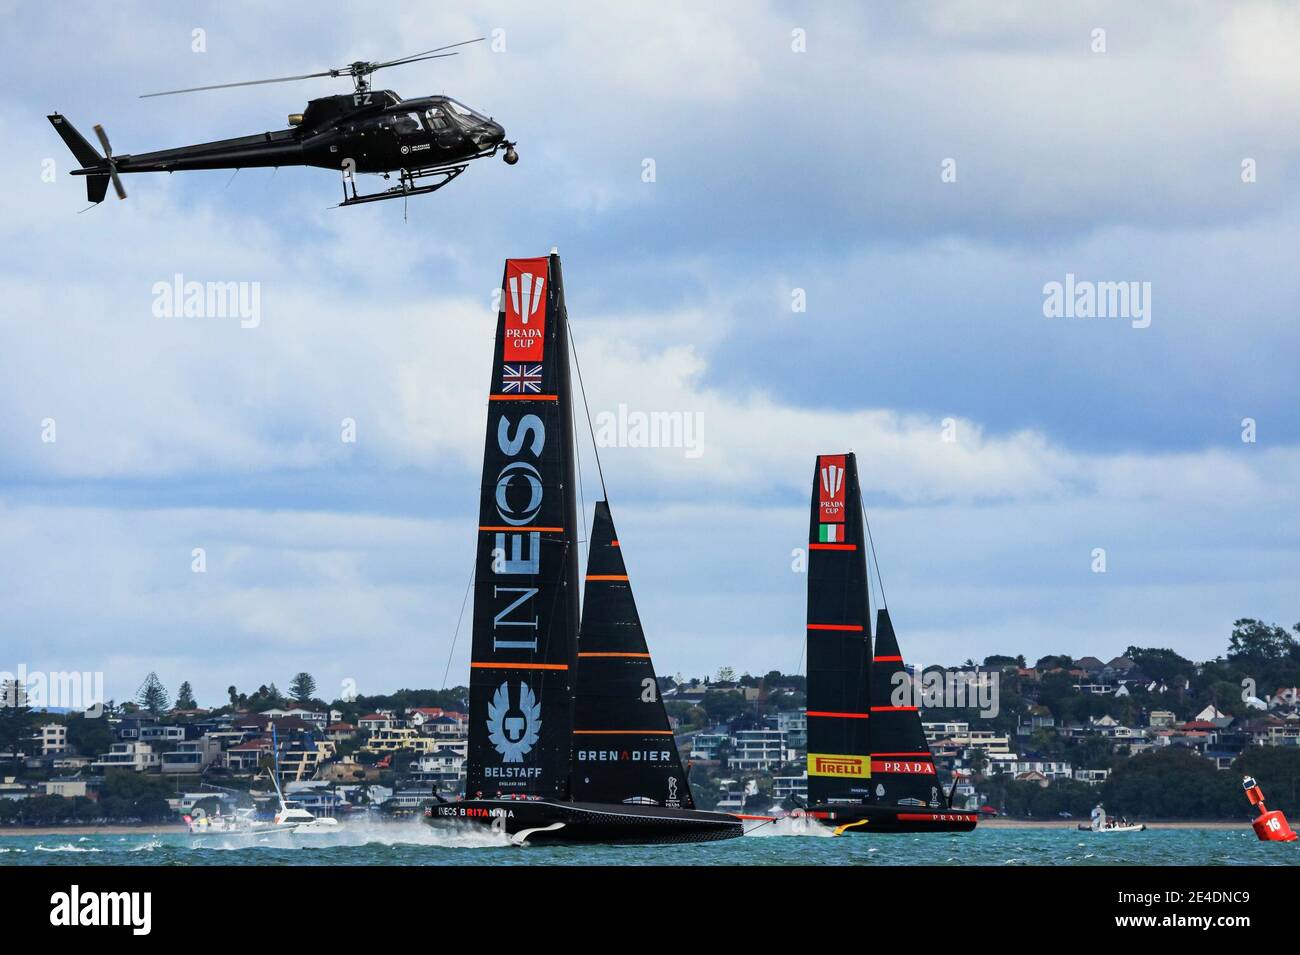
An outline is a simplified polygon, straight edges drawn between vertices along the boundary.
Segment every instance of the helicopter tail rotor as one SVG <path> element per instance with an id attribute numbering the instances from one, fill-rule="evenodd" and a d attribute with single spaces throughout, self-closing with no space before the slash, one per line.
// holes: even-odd
<path id="1" fill-rule="evenodd" d="M 117 166 L 112 153 L 112 148 L 102 125 L 96 124 L 93 128 L 104 150 L 105 158 L 108 168 L 108 174 L 119 200 L 124 200 L 127 195 L 118 175 Z"/>

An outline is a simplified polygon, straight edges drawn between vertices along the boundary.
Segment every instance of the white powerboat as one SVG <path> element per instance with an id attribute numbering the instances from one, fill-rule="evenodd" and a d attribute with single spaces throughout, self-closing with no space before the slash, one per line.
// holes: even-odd
<path id="1" fill-rule="evenodd" d="M 1099 804 L 1092 811 L 1090 824 L 1078 824 L 1078 830 L 1084 832 L 1106 833 L 1125 832 L 1140 832 L 1148 828 L 1143 823 L 1130 823 L 1125 820 L 1118 822 L 1108 819 L 1103 806 Z"/>

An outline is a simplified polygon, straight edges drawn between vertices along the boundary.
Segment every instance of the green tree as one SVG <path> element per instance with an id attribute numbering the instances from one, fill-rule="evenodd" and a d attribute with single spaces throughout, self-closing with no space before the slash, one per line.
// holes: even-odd
<path id="1" fill-rule="evenodd" d="M 191 685 L 188 681 L 184 681 L 181 685 L 176 698 L 175 709 L 188 710 L 197 709 L 197 704 L 194 697 Z"/>
<path id="2" fill-rule="evenodd" d="M 1242 810 L 1239 782 L 1232 774 L 1219 772 L 1212 762 L 1183 747 L 1174 746 L 1142 753 L 1118 765 L 1102 787 L 1103 800 L 1109 815 L 1126 815 L 1131 819 L 1203 819 L 1241 818 Z"/>
<path id="3" fill-rule="evenodd" d="M 317 689 L 316 681 L 310 674 L 304 671 L 294 675 L 290 685 L 290 691 L 294 699 L 300 702 L 306 702 L 314 699 Z"/>
<path id="4" fill-rule="evenodd" d="M 100 792 L 100 804 L 105 814 L 116 819 L 135 818 L 145 822 L 156 822 L 174 819 L 166 798 L 174 794 L 171 785 L 167 780 L 126 769 L 110 769 L 106 772 Z"/>
<path id="5" fill-rule="evenodd" d="M 985 782 L 985 790 L 990 802 L 1006 815 L 1013 817 L 1047 819 L 1059 817 L 1060 813 L 1067 812 L 1076 817 L 1086 816 L 1097 801 L 1097 791 L 1085 783 L 1072 780 L 1058 780 L 1045 786 L 1035 781 L 1017 781 L 1003 774 Z"/>
<path id="6" fill-rule="evenodd" d="M 700 704 L 712 722 L 716 723 L 730 721 L 748 710 L 748 706 L 742 694 L 734 692 L 710 690 L 706 692 Z"/>
<path id="7" fill-rule="evenodd" d="M 21 816 L 23 822 L 30 825 L 49 825 L 66 821 L 73 815 L 73 800 L 57 795 L 40 795 L 30 797 L 22 801 Z"/>
<path id="8" fill-rule="evenodd" d="M 982 665 L 993 667 L 1010 667 L 1015 666 L 1024 668 L 1025 664 L 1025 659 L 1023 654 L 1014 657 L 1005 655 L 995 655 L 986 656 Z"/>
<path id="9" fill-rule="evenodd" d="M 141 708 L 156 716 L 167 710 L 169 697 L 166 689 L 155 672 L 150 671 L 141 685 L 137 693 L 137 701 Z"/>
<path id="10" fill-rule="evenodd" d="M 0 753 L 17 754 L 29 750 L 31 746 L 31 738 L 35 717 L 27 703 L 26 687 L 16 680 L 9 680 L 0 685 Z"/>
<path id="11" fill-rule="evenodd" d="M 1289 746 L 1248 746 L 1233 764 L 1236 774 L 1254 776 L 1264 793 L 1266 805 L 1271 809 L 1280 809 L 1292 820 L 1300 816 L 1300 748 Z M 1242 795 L 1240 804 L 1245 812 L 1246 801 Z"/>
<path id="12" fill-rule="evenodd" d="M 1252 618 L 1243 618 L 1235 621 L 1229 641 L 1228 659 L 1258 666 L 1275 662 L 1290 656 L 1296 647 L 1296 641 L 1285 628 L 1275 625 L 1269 625 Z"/>
<path id="13" fill-rule="evenodd" d="M 113 730 L 106 719 L 78 716 L 67 719 L 67 739 L 69 746 L 79 754 L 86 756 L 93 756 L 109 752 L 114 739 Z"/>
<path id="14" fill-rule="evenodd" d="M 1129 646 L 1124 655 L 1133 660 L 1138 669 L 1152 679 L 1166 682 L 1172 685 L 1174 681 L 1181 677 L 1185 678 L 1195 672 L 1195 664 L 1172 650 L 1163 648 L 1144 648 Z"/>

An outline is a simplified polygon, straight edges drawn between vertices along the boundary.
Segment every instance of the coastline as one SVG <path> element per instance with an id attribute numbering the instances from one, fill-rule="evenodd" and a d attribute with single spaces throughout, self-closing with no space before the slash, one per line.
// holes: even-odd
<path id="1" fill-rule="evenodd" d="M 1077 825 L 1088 820 L 1073 819 L 1063 820 L 1057 819 L 1049 820 L 1015 819 L 997 817 L 979 820 L 978 828 L 1003 829 L 1054 829 L 1077 830 Z M 1249 822 L 1216 820 L 1212 821 L 1158 821 L 1132 820 L 1136 822 L 1143 822 L 1149 830 L 1165 829 L 1170 830 L 1202 829 L 1213 830 L 1232 830 L 1236 829 L 1249 830 Z"/>

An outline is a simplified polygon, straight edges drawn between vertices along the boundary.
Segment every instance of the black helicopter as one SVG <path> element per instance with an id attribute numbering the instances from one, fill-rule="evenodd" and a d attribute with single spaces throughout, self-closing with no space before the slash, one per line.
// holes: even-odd
<path id="1" fill-rule="evenodd" d="M 342 170 L 344 206 L 434 192 L 459 176 L 471 161 L 504 152 L 504 161 L 513 166 L 519 159 L 514 143 L 507 141 L 502 125 L 448 96 L 433 95 L 405 101 L 392 90 L 373 90 L 368 77 L 379 69 L 458 54 L 448 50 L 485 40 L 481 37 L 384 62 L 357 61 L 343 67 L 305 75 L 222 84 L 148 94 L 141 98 L 224 88 L 351 75 L 355 93 L 311 99 L 304 112 L 288 116 L 289 129 L 133 155 L 114 155 L 102 125 L 93 128 L 105 153 L 101 156 L 64 116 L 56 112 L 47 117 L 82 166 L 71 173 L 87 177 L 87 197 L 92 204 L 103 201 L 110 180 L 119 199 L 127 197 L 118 174 L 300 165 Z M 387 179 L 396 171 L 399 184 L 380 192 L 362 195 L 356 191 L 355 173 L 377 173 Z"/>

